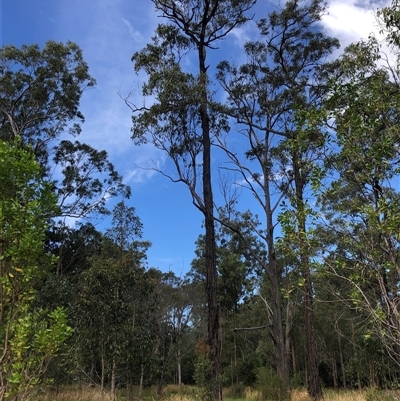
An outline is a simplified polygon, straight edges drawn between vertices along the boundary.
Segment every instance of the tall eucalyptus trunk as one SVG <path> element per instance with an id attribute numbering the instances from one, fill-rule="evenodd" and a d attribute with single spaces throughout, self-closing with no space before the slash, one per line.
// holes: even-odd
<path id="1" fill-rule="evenodd" d="M 177 177 L 168 176 L 175 182 L 182 182 L 188 187 L 194 204 L 204 216 L 205 238 L 206 284 L 208 319 L 208 335 L 209 357 L 212 369 L 209 381 L 213 400 L 220 400 L 222 396 L 220 373 L 219 312 L 217 293 L 217 277 L 215 231 L 211 159 L 212 136 L 222 129 L 217 112 L 212 109 L 212 102 L 210 98 L 208 70 L 206 63 L 206 49 L 215 48 L 215 42 L 225 37 L 230 31 L 248 20 L 244 14 L 254 4 L 256 0 L 186 0 L 178 3 L 173 0 L 153 0 L 155 7 L 171 24 L 158 26 L 154 46 L 149 46 L 133 56 L 136 71 L 144 69 L 150 78 L 142 94 L 156 96 L 158 101 L 157 107 L 139 108 L 127 102 L 135 114 L 133 118 L 133 139 L 139 144 L 150 141 L 157 147 L 167 153 L 175 166 Z M 199 69 L 197 75 L 182 71 L 182 55 L 195 49 Z M 169 121 L 165 125 L 161 121 Z M 199 167 L 199 160 L 203 161 Z"/>
<path id="2" fill-rule="evenodd" d="M 314 304 L 312 282 L 310 263 L 310 254 L 309 245 L 307 241 L 307 229 L 306 224 L 307 212 L 304 199 L 304 192 L 307 182 L 302 173 L 301 164 L 301 157 L 295 149 L 292 160 L 295 192 L 293 202 L 297 223 L 297 234 L 298 240 L 297 244 L 298 248 L 300 267 L 300 273 L 303 280 L 303 296 L 304 318 L 306 341 L 306 361 L 307 383 L 307 389 L 309 394 L 315 401 L 323 398 L 321 383 L 319 376 L 317 353 L 314 325 Z"/>
<path id="3" fill-rule="evenodd" d="M 219 381 L 220 371 L 219 321 L 220 320 L 217 293 L 217 275 L 216 252 L 214 212 L 214 205 L 212 189 L 211 170 L 211 150 L 210 127 L 208 109 L 209 101 L 207 95 L 207 68 L 205 63 L 206 57 L 206 51 L 202 36 L 201 41 L 198 46 L 198 50 L 201 90 L 201 98 L 200 111 L 203 146 L 203 194 L 204 208 L 203 212 L 205 221 L 205 249 L 206 271 L 206 287 L 208 310 L 208 341 L 210 349 L 210 359 L 212 367 L 212 379 L 215 382 L 212 387 L 213 399 L 218 400 L 222 399 L 222 388 Z"/>

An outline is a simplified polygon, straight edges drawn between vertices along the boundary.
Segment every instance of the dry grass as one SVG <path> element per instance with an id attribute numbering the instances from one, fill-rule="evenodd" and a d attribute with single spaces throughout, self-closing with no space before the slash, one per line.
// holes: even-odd
<path id="1" fill-rule="evenodd" d="M 169 384 L 163 388 L 163 394 L 169 398 L 169 396 L 178 395 L 190 395 L 196 392 L 198 388 L 196 386 L 186 385 L 177 385 Z"/>
<path id="2" fill-rule="evenodd" d="M 100 388 L 95 387 L 81 386 L 75 386 L 71 387 L 61 387 L 58 391 L 54 390 L 48 390 L 42 393 L 38 393 L 34 399 L 36 401 L 101 401 L 102 399 L 107 400 L 109 399 L 108 391 L 105 393 L 103 399 L 101 393 Z"/>
<path id="3" fill-rule="evenodd" d="M 246 401 L 263 401 L 263 395 L 260 391 L 250 388 L 252 387 L 247 387 L 245 390 L 245 397 Z"/>
<path id="4" fill-rule="evenodd" d="M 311 401 L 311 399 L 305 389 L 295 389 L 291 391 L 290 396 L 290 400 L 293 401 Z"/>
<path id="5" fill-rule="evenodd" d="M 174 394 L 169 397 L 168 398 L 169 401 L 191 401 L 198 400 L 192 396 L 178 394 Z"/>
<path id="6" fill-rule="evenodd" d="M 39 392 L 31 401 L 106 401 L 110 401 L 110 389 L 106 388 L 103 395 L 99 386 L 93 387 L 86 385 L 76 385 L 72 386 L 61 386 L 58 390 L 46 388 Z M 143 390 L 142 397 L 143 400 L 156 400 L 156 387 L 152 388 L 147 388 Z M 127 398 L 127 389 L 117 389 L 117 401 L 125 401 Z M 132 395 L 135 400 L 139 400 L 139 387 L 135 385 L 132 389 Z"/>
<path id="7" fill-rule="evenodd" d="M 348 390 L 328 390 L 324 392 L 324 401 L 366 401 L 366 391 Z M 291 395 L 290 400 L 293 401 L 312 401 L 311 397 L 310 397 L 305 389 L 296 389 L 291 391 Z"/>
<path id="8" fill-rule="evenodd" d="M 324 392 L 324 397 L 326 401 L 366 401 L 366 392 L 364 391 L 352 390 L 345 390 L 337 391 L 333 390 L 329 390 Z"/>
<path id="9" fill-rule="evenodd" d="M 85 386 L 75 386 L 71 387 L 62 387 L 58 391 L 52 390 L 48 390 L 38 394 L 33 400 L 38 401 L 108 401 L 110 398 L 109 390 L 105 390 L 104 399 L 99 388 L 93 388 Z M 391 401 L 400 400 L 400 396 L 399 392 L 379 392 L 374 398 L 370 396 L 370 390 L 365 391 L 347 390 L 333 391 L 335 390 L 328 390 L 324 392 L 324 401 Z M 199 396 L 195 386 L 169 386 L 165 387 L 164 395 L 166 401 L 199 401 Z M 312 401 L 305 389 L 291 390 L 290 401 Z M 246 401 L 265 401 L 261 392 L 257 390 L 247 387 L 244 394 Z M 118 395 L 118 401 L 126 401 L 126 392 L 122 389 Z M 155 395 L 150 394 L 149 388 L 149 393 L 145 395 L 145 399 L 155 399 Z M 233 399 L 229 397 L 224 397 L 225 400 Z M 135 397 L 136 401 L 139 398 Z M 377 395 L 382 395 L 383 397 Z"/>

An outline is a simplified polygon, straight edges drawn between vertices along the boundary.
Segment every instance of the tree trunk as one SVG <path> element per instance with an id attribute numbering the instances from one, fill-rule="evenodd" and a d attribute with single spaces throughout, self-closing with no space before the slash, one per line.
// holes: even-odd
<path id="1" fill-rule="evenodd" d="M 301 160 L 296 151 L 293 155 L 294 180 L 296 195 L 294 205 L 296 209 L 298 228 L 298 239 L 300 267 L 300 273 L 304 281 L 304 302 L 304 318 L 306 341 L 307 388 L 310 396 L 313 400 L 318 400 L 323 398 L 321 383 L 319 377 L 317 355 L 314 328 L 314 314 L 312 282 L 311 276 L 310 263 L 309 246 L 307 242 L 306 211 L 303 196 L 303 192 L 305 187 L 306 181 L 302 176 L 301 167 Z"/>
<path id="2" fill-rule="evenodd" d="M 285 358 L 287 366 L 286 367 L 287 376 L 289 377 L 289 365 L 291 349 L 290 333 L 291 333 L 293 319 L 292 310 L 292 304 L 288 298 L 286 308 L 286 313 L 285 340 Z"/>
<path id="3" fill-rule="evenodd" d="M 342 376 L 342 385 L 345 390 L 347 388 L 346 381 L 346 375 L 344 361 L 343 357 L 343 353 L 341 343 L 341 339 L 339 331 L 337 334 L 338 334 L 339 351 L 340 355 L 340 361 Z"/>
<path id="4" fill-rule="evenodd" d="M 104 401 L 104 389 L 105 371 L 105 357 L 104 344 L 102 344 L 102 348 L 101 363 L 101 400 Z"/>
<path id="5" fill-rule="evenodd" d="M 292 357 L 292 367 L 293 373 L 292 371 L 293 376 L 295 376 L 297 371 L 296 364 L 296 356 L 293 342 L 291 348 L 292 349 L 291 353 Z"/>
<path id="6" fill-rule="evenodd" d="M 142 399 L 143 386 L 144 374 L 144 366 L 142 363 L 141 368 L 140 376 L 139 393 L 139 399 Z"/>
<path id="7" fill-rule="evenodd" d="M 116 363 L 114 357 L 112 362 L 111 381 L 111 391 L 110 395 L 111 397 L 111 401 L 116 401 Z"/>
<path id="8" fill-rule="evenodd" d="M 237 348 L 236 335 L 236 331 L 233 332 L 234 346 L 234 370 L 236 377 L 236 383 L 239 383 L 239 376 L 237 358 Z M 236 316 L 234 319 L 234 327 L 237 327 L 236 322 Z"/>
<path id="9" fill-rule="evenodd" d="M 90 384 L 91 386 L 96 384 L 95 371 L 95 363 L 94 359 L 92 359 L 91 364 L 91 366 L 89 374 L 90 380 Z"/>
<path id="10" fill-rule="evenodd" d="M 304 288 L 304 299 L 305 321 L 306 345 L 307 349 L 306 356 L 307 366 L 308 368 L 307 387 L 309 395 L 315 400 L 323 398 L 322 388 L 319 377 L 316 346 L 314 330 L 313 296 L 312 291 L 311 277 L 309 265 L 309 261 L 307 257 L 302 257 L 303 271 L 303 278 L 305 279 Z"/>
<path id="11" fill-rule="evenodd" d="M 133 386 L 132 373 L 133 372 L 129 371 L 129 377 L 127 385 L 127 400 L 129 401 L 133 401 Z"/>
<path id="12" fill-rule="evenodd" d="M 222 390 L 220 382 L 220 371 L 219 326 L 219 311 L 217 295 L 217 277 L 216 254 L 215 231 L 214 213 L 213 212 L 214 207 L 211 178 L 211 153 L 210 124 L 208 112 L 207 81 L 207 69 L 205 63 L 206 54 L 204 42 L 201 42 L 198 47 L 200 78 L 202 83 L 201 88 L 202 92 L 201 97 L 200 113 L 202 130 L 203 150 L 203 193 L 205 225 L 205 249 L 206 271 L 206 285 L 208 312 L 208 341 L 210 349 L 209 355 L 212 368 L 211 384 L 212 388 L 213 400 L 222 400 Z"/>
<path id="13" fill-rule="evenodd" d="M 179 348 L 178 347 L 177 354 L 177 380 L 178 384 L 180 387 L 182 383 L 181 376 L 181 352 Z"/>
<path id="14" fill-rule="evenodd" d="M 163 366 L 161 370 L 160 376 L 157 388 L 157 399 L 161 399 L 162 397 L 163 385 L 164 375 L 165 367 Z"/>
<path id="15" fill-rule="evenodd" d="M 267 246 L 268 248 L 268 265 L 265 267 L 268 279 L 271 287 L 272 331 L 273 342 L 275 350 L 277 365 L 277 373 L 280 380 L 281 394 L 281 398 L 286 398 L 289 385 L 288 362 L 285 344 L 285 335 L 283 326 L 281 292 L 279 278 L 280 275 L 277 268 L 276 257 L 274 229 L 275 225 L 273 219 L 273 208 L 271 204 L 270 181 L 265 179 L 263 190 L 265 204 L 264 209 L 266 216 Z M 270 177 L 271 172 L 269 165 L 269 160 L 264 160 L 263 165 L 263 173 L 264 177 Z M 266 133 L 265 143 L 269 145 L 269 133 Z M 269 155 L 269 150 L 267 147 L 264 154 Z"/>
<path id="16" fill-rule="evenodd" d="M 285 339 L 282 321 L 281 296 L 277 274 L 277 269 L 275 257 L 275 252 L 269 257 L 269 263 L 268 270 L 271 286 L 272 308 L 272 332 L 277 362 L 277 371 L 280 381 L 282 397 L 286 398 L 289 378 L 288 375 L 285 344 L 284 337 Z"/>
<path id="17" fill-rule="evenodd" d="M 334 389 L 338 389 L 338 376 L 336 360 L 333 354 L 332 359 L 332 372 L 334 385 Z"/>

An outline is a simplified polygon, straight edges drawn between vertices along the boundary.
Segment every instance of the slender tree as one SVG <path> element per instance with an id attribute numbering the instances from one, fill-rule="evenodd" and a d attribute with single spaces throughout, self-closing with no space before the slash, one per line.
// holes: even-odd
<path id="1" fill-rule="evenodd" d="M 290 310 L 286 319 L 282 310 L 282 294 L 280 288 L 282 270 L 277 267 L 275 230 L 278 223 L 276 218 L 282 199 L 288 196 L 290 185 L 294 184 L 297 201 L 296 206 L 303 220 L 298 222 L 304 231 L 305 224 L 304 213 L 299 211 L 304 200 L 304 190 L 309 181 L 309 177 L 303 168 L 306 163 L 303 157 L 310 149 L 299 148 L 287 158 L 287 153 L 283 144 L 288 142 L 301 144 L 300 133 L 302 128 L 296 125 L 296 110 L 307 110 L 312 105 L 316 107 L 323 100 L 324 86 L 320 78 L 326 58 L 338 45 L 338 41 L 325 35 L 318 23 L 326 7 L 322 1 L 315 0 L 302 5 L 300 1 L 295 0 L 287 2 L 281 10 L 272 12 L 268 19 L 259 20 L 260 40 L 255 42 L 248 42 L 244 48 L 249 62 L 241 66 L 236 66 L 224 61 L 218 67 L 218 78 L 228 95 L 228 101 L 225 111 L 237 120 L 244 129 L 242 131 L 247 148 L 243 156 L 231 148 L 229 137 L 219 137 L 218 145 L 225 150 L 232 163 L 230 169 L 241 176 L 244 187 L 251 191 L 262 208 L 265 218 L 265 230 L 254 230 L 267 245 L 268 251 L 268 263 L 261 263 L 270 282 L 271 292 L 272 326 L 272 335 L 274 340 L 278 374 L 282 382 L 284 393 L 288 385 L 289 374 L 288 365 L 289 352 Z M 308 346 L 309 365 L 307 369 L 309 376 L 309 392 L 312 397 L 319 399 L 322 395 L 316 367 L 316 356 L 310 331 Z M 308 303 L 305 307 L 312 315 L 312 310 Z M 309 315 L 307 323 L 312 323 Z M 309 146 L 313 145 L 312 141 L 308 141 Z M 232 226 L 228 220 L 225 224 Z M 285 319 L 288 323 L 284 329 Z M 303 255 L 304 263 L 307 258 Z M 310 295 L 311 288 L 307 287 Z"/>
<path id="2" fill-rule="evenodd" d="M 117 368 L 126 364 L 126 354 L 132 351 L 129 347 L 130 343 L 127 339 L 131 335 L 135 336 L 135 321 L 139 300 L 144 301 L 141 297 L 141 286 L 148 288 L 144 278 L 144 263 L 146 251 L 150 245 L 149 241 L 141 241 L 142 225 L 134 209 L 121 202 L 114 207 L 112 225 L 106 232 L 102 244 L 101 253 L 91 256 L 89 268 L 81 273 L 78 285 L 79 296 L 77 297 L 72 309 L 76 332 L 76 342 L 74 346 L 77 352 L 86 346 L 90 351 L 92 360 L 97 360 L 100 355 L 101 375 L 101 388 L 104 392 L 104 387 L 107 377 L 111 385 L 111 399 L 116 400 Z M 83 372 L 87 373 L 88 362 L 92 361 L 82 357 L 77 365 Z"/>
<path id="3" fill-rule="evenodd" d="M 133 118 L 133 138 L 138 144 L 149 140 L 156 146 L 165 151 L 174 163 L 178 177 L 172 180 L 185 183 L 189 189 L 195 205 L 205 217 L 205 254 L 207 269 L 206 287 L 208 310 L 208 335 L 209 355 L 212 366 L 212 375 L 211 380 L 213 384 L 212 399 L 221 399 L 222 393 L 219 381 L 220 372 L 219 329 L 219 311 L 217 297 L 217 277 L 215 247 L 214 208 L 211 171 L 211 149 L 212 137 L 224 128 L 224 122 L 213 109 L 209 89 L 208 67 L 206 63 L 206 49 L 211 49 L 234 28 L 243 24 L 248 20 L 244 13 L 254 5 L 255 0 L 244 0 L 239 2 L 230 0 L 185 0 L 179 3 L 172 0 L 153 0 L 155 7 L 171 24 L 158 27 L 152 44 L 133 56 L 136 71 L 144 70 L 150 78 L 143 88 L 143 95 L 152 95 L 156 97 L 156 103 L 149 108 L 130 105 L 135 114 Z M 184 56 L 190 49 L 194 49 L 198 65 L 198 75 L 183 72 L 180 63 Z M 199 169 L 199 157 L 202 161 Z M 150 139 L 145 135 L 150 133 Z"/>

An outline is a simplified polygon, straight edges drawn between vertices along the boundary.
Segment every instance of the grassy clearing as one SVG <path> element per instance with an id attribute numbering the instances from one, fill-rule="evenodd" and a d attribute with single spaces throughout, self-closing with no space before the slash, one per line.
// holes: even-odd
<path id="1" fill-rule="evenodd" d="M 39 392 L 34 399 L 36 401 L 51 401 L 55 400 L 60 401 L 99 401 L 102 399 L 102 395 L 100 389 L 86 386 L 75 386 L 71 387 L 63 387 L 57 390 L 48 390 L 44 392 Z M 104 400 L 109 398 L 107 393 L 105 395 Z"/>
<path id="2" fill-rule="evenodd" d="M 342 391 L 334 390 L 327 390 L 325 391 L 324 392 L 324 396 L 326 401 L 366 401 L 367 399 L 366 395 L 367 393 L 366 391 L 350 390 L 340 390 Z"/>
<path id="3" fill-rule="evenodd" d="M 49 389 L 40 391 L 33 399 L 33 401 L 110 401 L 110 391 L 107 387 L 102 395 L 100 387 L 90 387 L 86 385 L 81 386 L 77 385 L 75 386 L 63 386 L 57 389 Z M 145 388 L 143 391 L 142 401 L 152 401 L 156 399 L 156 388 Z M 127 389 L 117 389 L 117 401 L 127 401 Z M 138 393 L 139 395 L 139 388 L 134 386 L 132 393 L 135 400 L 139 400 Z"/>
<path id="4" fill-rule="evenodd" d="M 63 387 L 57 390 L 59 391 L 51 390 L 37 394 L 33 401 L 110 401 L 110 395 L 107 389 L 103 396 L 99 388 L 95 388 L 84 386 L 74 386 L 72 387 Z M 338 391 L 332 390 L 328 390 L 324 391 L 324 401 L 400 401 L 400 391 L 383 391 L 370 389 L 365 391 L 347 390 L 342 390 Z M 171 401 L 200 401 L 198 389 L 194 386 L 167 386 L 164 391 L 164 400 Z M 275 401 L 273 400 L 265 400 L 260 391 L 250 388 L 246 388 L 242 398 L 224 397 L 225 401 Z M 305 389 L 297 389 L 291 391 L 290 401 L 312 401 Z M 153 389 L 145 389 L 142 400 L 147 401 L 154 401 L 156 398 L 156 391 L 154 387 Z M 127 396 L 126 390 L 122 389 L 117 392 L 117 401 L 127 401 Z M 139 400 L 138 396 L 138 389 L 134 388 L 132 393 L 135 400 Z"/>

